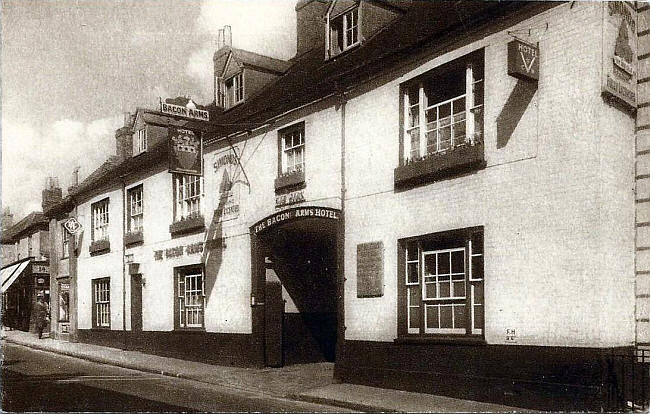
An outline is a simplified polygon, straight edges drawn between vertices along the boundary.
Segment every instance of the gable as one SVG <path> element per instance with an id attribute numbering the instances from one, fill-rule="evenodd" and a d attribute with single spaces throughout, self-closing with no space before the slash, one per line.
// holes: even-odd
<path id="1" fill-rule="evenodd" d="M 360 2 L 353 0 L 335 0 L 332 4 L 328 13 L 331 18 L 335 17 L 355 6 Z"/>
<path id="2" fill-rule="evenodd" d="M 239 63 L 233 58 L 232 51 L 229 55 L 229 57 L 223 72 L 222 78 L 227 79 L 231 77 L 240 72 L 241 72 L 241 67 Z"/>

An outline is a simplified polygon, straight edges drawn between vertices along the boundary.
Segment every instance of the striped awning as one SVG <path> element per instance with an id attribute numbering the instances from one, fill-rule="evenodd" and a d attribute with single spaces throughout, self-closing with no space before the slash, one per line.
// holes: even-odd
<path id="1" fill-rule="evenodd" d="M 24 271 L 29 264 L 31 260 L 27 260 L 14 264 L 0 270 L 0 278 L 2 281 L 1 292 L 5 293 L 9 287 L 13 284 Z"/>

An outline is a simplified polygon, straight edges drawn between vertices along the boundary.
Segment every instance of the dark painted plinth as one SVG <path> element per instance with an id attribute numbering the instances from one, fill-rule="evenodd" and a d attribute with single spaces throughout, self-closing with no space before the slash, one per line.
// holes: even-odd
<path id="1" fill-rule="evenodd" d="M 147 331 L 136 333 L 113 330 L 78 330 L 78 341 L 122 349 L 137 350 L 145 353 L 218 365 L 225 365 L 246 367 L 255 365 L 252 356 L 251 335 L 245 334 L 231 334 L 211 333 L 196 331 L 181 331 L 161 332 Z"/>
<path id="2" fill-rule="evenodd" d="M 557 411 L 598 410 L 607 406 L 608 390 L 606 385 L 611 372 L 608 356 L 613 353 L 630 352 L 628 348 L 613 349 L 487 345 L 409 344 L 386 342 L 346 341 L 341 354 L 336 361 L 335 377 L 340 381 L 371 386 L 406 390 L 536 409 Z"/>

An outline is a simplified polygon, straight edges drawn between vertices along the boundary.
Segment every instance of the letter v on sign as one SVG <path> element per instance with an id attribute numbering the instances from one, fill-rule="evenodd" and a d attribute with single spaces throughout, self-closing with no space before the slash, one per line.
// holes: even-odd
<path id="1" fill-rule="evenodd" d="M 522 57 L 523 66 L 527 73 L 531 73 L 530 72 L 536 59 L 536 56 L 532 56 L 532 57 L 530 60 L 530 62 L 527 62 L 526 57 L 522 51 L 520 51 L 521 59 Z"/>

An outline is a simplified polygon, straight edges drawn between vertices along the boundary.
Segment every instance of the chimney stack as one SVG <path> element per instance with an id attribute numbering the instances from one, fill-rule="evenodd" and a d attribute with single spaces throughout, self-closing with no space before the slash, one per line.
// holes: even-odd
<path id="1" fill-rule="evenodd" d="M 43 211 L 47 210 L 49 208 L 58 203 L 62 200 L 62 190 L 59 184 L 58 178 L 54 177 L 47 177 L 45 187 L 42 192 L 42 204 L 41 204 Z"/>
<path id="2" fill-rule="evenodd" d="M 68 187 L 67 192 L 68 190 L 68 194 L 72 194 L 76 189 L 78 187 L 79 181 L 79 171 L 80 167 L 78 166 L 73 169 L 72 178 L 72 184 Z"/>
<path id="3" fill-rule="evenodd" d="M 216 45 L 216 49 L 217 51 L 226 46 L 232 47 L 232 39 L 231 26 L 225 24 L 224 28 L 218 30 L 217 40 Z"/>
<path id="4" fill-rule="evenodd" d="M 122 128 L 117 129 L 115 133 L 116 145 L 116 155 L 122 160 L 126 159 L 133 156 L 133 132 L 131 126 L 133 120 L 133 116 L 128 112 L 124 112 L 124 124 Z"/>

